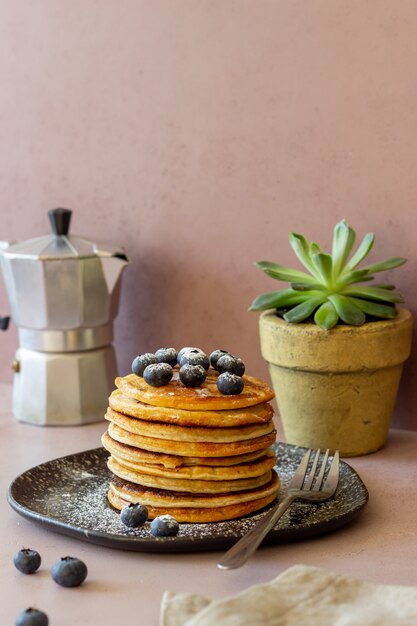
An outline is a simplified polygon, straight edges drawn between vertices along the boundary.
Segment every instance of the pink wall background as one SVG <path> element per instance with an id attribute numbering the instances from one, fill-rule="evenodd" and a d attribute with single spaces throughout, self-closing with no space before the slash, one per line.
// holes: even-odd
<path id="1" fill-rule="evenodd" d="M 266 259 L 291 265 L 296 263 L 288 242 L 288 233 L 294 229 L 328 246 L 335 222 L 345 217 L 361 236 L 371 229 L 377 235 L 373 260 L 402 254 L 409 262 L 391 277 L 405 297 L 407 307 L 417 314 L 417 175 L 417 5 L 415 1 L 309 0 L 73 0 L 64 3 L 53 0 L 0 1 L 0 238 L 21 240 L 49 232 L 46 211 L 59 205 L 74 209 L 72 233 L 123 244 L 132 262 L 125 273 L 115 342 L 122 374 L 126 372 L 134 355 L 166 345 L 197 345 L 208 351 L 223 346 L 244 358 L 249 374 L 269 376 L 259 351 L 257 314 L 246 311 L 255 295 L 278 287 L 253 266 L 255 260 Z M 405 369 L 395 421 L 398 426 L 417 429 L 416 349 Z M 18 341 L 14 327 L 0 335 L 0 380 L 11 380 L 10 364 Z M 7 313 L 4 289 L 0 286 L 0 313 Z"/>

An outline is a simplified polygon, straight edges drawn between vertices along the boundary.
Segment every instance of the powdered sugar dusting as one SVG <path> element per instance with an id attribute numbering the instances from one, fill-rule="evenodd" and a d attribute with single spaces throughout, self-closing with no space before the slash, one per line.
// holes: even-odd
<path id="1" fill-rule="evenodd" d="M 156 538 L 150 534 L 150 522 L 137 529 L 129 529 L 121 523 L 119 513 L 108 503 L 107 496 L 110 474 L 106 464 L 108 453 L 101 448 L 45 463 L 24 473 L 14 481 L 9 490 L 9 501 L 19 513 L 36 521 L 48 524 L 52 529 L 103 545 L 139 551 L 186 551 L 225 548 L 250 529 L 263 512 L 232 521 L 201 524 L 180 523 L 179 533 L 174 537 Z M 271 540 L 278 542 L 308 536 L 345 523 L 367 503 L 367 491 L 361 480 L 350 466 L 342 462 L 340 484 L 335 498 L 319 505 L 296 502 L 278 523 L 271 535 Z M 285 493 L 285 484 L 292 476 L 305 450 L 283 444 L 277 444 L 277 470 L 283 484 L 281 493 Z"/>

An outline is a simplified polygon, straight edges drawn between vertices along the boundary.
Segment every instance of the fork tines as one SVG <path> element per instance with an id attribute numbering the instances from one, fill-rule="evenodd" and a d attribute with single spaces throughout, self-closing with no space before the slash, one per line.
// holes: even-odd
<path id="1" fill-rule="evenodd" d="M 315 450 L 309 449 L 304 456 L 297 469 L 291 482 L 291 487 L 306 490 L 335 490 L 337 486 L 339 475 L 339 452 L 336 450 L 328 468 L 328 462 L 330 454 L 329 448 L 322 454 L 320 449 Z M 321 463 L 319 464 L 322 455 Z"/>

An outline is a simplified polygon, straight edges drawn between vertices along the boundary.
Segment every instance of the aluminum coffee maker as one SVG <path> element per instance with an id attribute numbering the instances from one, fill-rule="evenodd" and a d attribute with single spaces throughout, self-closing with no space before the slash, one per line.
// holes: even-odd
<path id="1" fill-rule="evenodd" d="M 86 238 L 69 235 L 71 211 L 66 209 L 55 209 L 48 213 L 52 228 L 52 234 L 18 243 L 1 242 L 0 257 L 12 318 L 18 328 L 19 344 L 14 363 L 13 411 L 18 420 L 39 425 L 73 425 L 90 423 L 102 420 L 106 409 L 108 396 L 114 387 L 114 381 L 117 371 L 115 352 L 113 345 L 113 321 L 118 312 L 122 271 L 129 262 L 122 249 L 109 244 L 94 242 Z"/>

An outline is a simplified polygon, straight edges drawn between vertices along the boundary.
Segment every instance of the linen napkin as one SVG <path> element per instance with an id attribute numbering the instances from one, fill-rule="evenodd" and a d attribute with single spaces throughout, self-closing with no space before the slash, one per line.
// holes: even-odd
<path id="1" fill-rule="evenodd" d="M 371 584 L 352 577 L 343 576 L 323 569 L 304 565 L 297 565 L 290 568 L 269 583 L 256 585 L 236 595 L 218 600 L 213 600 L 197 594 L 165 592 L 161 603 L 160 626 L 380 626 L 417 626 L 417 587 L 408 587 Z"/>

